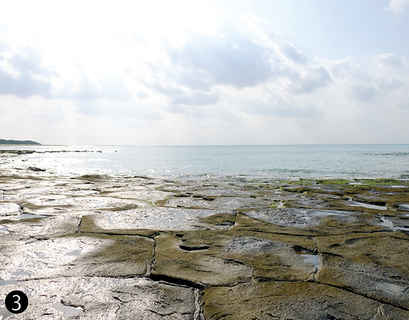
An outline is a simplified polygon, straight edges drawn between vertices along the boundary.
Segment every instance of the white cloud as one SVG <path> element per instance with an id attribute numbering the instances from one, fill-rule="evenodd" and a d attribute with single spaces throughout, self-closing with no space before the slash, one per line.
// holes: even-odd
<path id="1" fill-rule="evenodd" d="M 211 105 L 216 103 L 220 100 L 220 96 L 216 94 L 206 94 L 199 92 L 194 92 L 194 93 L 186 95 L 175 96 L 171 98 L 171 103 L 175 105 L 181 105 L 198 106 Z"/>
<path id="2" fill-rule="evenodd" d="M 108 117 L 112 119 L 125 118 L 130 118 L 145 119 L 156 120 L 162 118 L 158 111 L 151 107 L 151 106 L 138 103 L 130 102 L 115 102 L 103 100 L 95 100 L 91 101 L 80 101 L 78 111 L 82 114 L 90 116 L 99 116 Z"/>
<path id="3" fill-rule="evenodd" d="M 289 92 L 297 94 L 309 93 L 317 90 L 321 88 L 326 86 L 332 82 L 332 78 L 326 68 L 322 66 L 314 66 L 312 65 L 305 68 L 303 68 L 296 73 L 292 72 L 286 75 L 289 80 L 291 80 L 286 86 Z"/>
<path id="4" fill-rule="evenodd" d="M 42 59 L 41 54 L 30 47 L 23 48 L 18 52 L 13 53 L 7 50 L 9 48 L 4 45 L 2 51 L 0 51 L 1 56 L 0 71 L 0 95 L 13 94 L 22 97 L 28 97 L 34 95 L 40 95 L 44 97 L 50 97 L 52 87 L 48 80 L 48 78 L 56 74 L 42 65 Z"/>
<path id="5" fill-rule="evenodd" d="M 129 93 L 125 87 L 123 77 L 117 72 L 108 74 L 103 72 L 95 73 L 90 76 L 86 71 L 84 66 L 80 65 L 73 66 L 70 71 L 71 75 L 75 74 L 75 76 L 67 77 L 44 63 L 43 55 L 37 50 L 31 47 L 26 46 L 16 51 L 0 51 L 0 95 L 14 95 L 23 98 L 39 95 L 47 99 L 61 99 L 88 100 L 103 99 L 120 101 L 129 100 Z"/>
<path id="6" fill-rule="evenodd" d="M 409 7 L 409 0 L 390 0 L 389 3 L 388 9 L 396 13 L 404 11 L 405 9 Z"/>
<path id="7" fill-rule="evenodd" d="M 306 64 L 307 60 L 305 54 L 301 51 L 296 49 L 291 43 L 284 39 L 281 33 L 273 30 L 264 20 L 254 15 L 246 14 L 243 18 L 247 23 L 250 30 L 256 31 L 256 37 L 258 37 L 258 43 L 262 44 L 274 50 L 276 54 L 276 58 L 290 62 L 298 63 L 302 64 Z"/>
<path id="8" fill-rule="evenodd" d="M 372 56 L 372 63 L 360 62 L 351 57 L 336 60 L 313 58 L 308 52 L 300 49 L 296 38 L 292 40 L 271 27 L 266 21 L 256 16 L 246 15 L 239 29 L 222 18 L 203 19 L 195 25 L 195 16 L 188 17 L 167 5 L 169 12 L 142 18 L 142 12 L 126 12 L 122 21 L 118 7 L 101 5 L 100 14 L 89 28 L 88 6 L 78 16 L 78 25 L 72 25 L 72 35 L 66 22 L 75 16 L 73 8 L 69 7 L 71 18 L 64 18 L 60 8 L 54 18 L 27 31 L 28 35 L 21 34 L 20 22 L 6 22 L 10 26 L 0 36 L 0 128 L 18 133 L 16 119 L 24 123 L 30 138 L 45 143 L 58 143 L 58 136 L 65 138 L 60 143 L 129 143 L 133 144 L 200 143 L 292 143 L 347 142 L 354 142 L 357 132 L 351 129 L 369 119 L 389 119 L 393 124 L 393 110 L 399 110 L 399 121 L 408 115 L 407 95 L 409 82 L 407 57 L 399 56 L 392 52 Z M 46 30 L 52 21 L 56 24 L 55 30 Z M 148 5 L 147 11 L 156 12 L 154 5 Z M 342 140 L 346 131 L 350 136 L 350 140 Z M 188 27 L 178 20 L 190 20 Z M 57 17 L 62 17 L 63 24 L 58 24 Z M 30 16 L 25 15 L 28 22 L 33 23 Z"/>
<path id="9" fill-rule="evenodd" d="M 395 78 L 386 75 L 382 75 L 374 79 L 376 82 L 379 89 L 383 92 L 385 92 L 397 89 L 405 85 L 405 83 L 399 79 Z"/>
<path id="10" fill-rule="evenodd" d="M 288 118 L 316 118 L 322 116 L 322 112 L 316 107 L 312 105 L 300 106 L 295 105 L 287 102 L 282 99 L 276 99 L 265 102 L 258 100 L 254 100 L 244 101 L 243 111 L 250 114 L 258 114 L 268 116 Z"/>
<path id="11" fill-rule="evenodd" d="M 237 88 L 250 87 L 266 81 L 273 75 L 269 62 L 267 60 L 265 49 L 238 31 L 227 28 L 222 28 L 221 34 L 213 35 L 206 35 L 198 33 L 192 34 L 189 40 L 179 49 L 169 46 L 166 51 L 170 58 L 171 64 L 185 75 L 180 79 L 184 85 L 190 86 L 191 82 L 195 88 L 199 84 L 200 88 L 206 89 L 217 84 L 228 84 Z"/>
<path id="12" fill-rule="evenodd" d="M 113 68 L 111 63 L 101 62 L 101 57 L 91 63 L 87 59 L 83 61 L 74 60 L 65 65 L 59 62 L 47 63 L 40 52 L 29 47 L 23 55 L 16 51 L 10 52 L 9 56 L 3 55 L 2 66 L 7 65 L 19 75 L 13 78 L 11 73 L 4 72 L 0 74 L 7 85 L 3 86 L 0 94 L 12 94 L 22 98 L 33 96 L 41 96 L 47 99 L 63 99 L 77 101 L 80 113 L 91 116 L 114 115 L 115 109 L 110 101 L 117 101 L 117 117 L 139 117 L 152 119 L 159 118 L 161 112 L 200 114 L 190 111 L 196 107 L 201 107 L 201 115 L 207 114 L 204 110 L 214 105 L 221 105 L 230 99 L 228 94 L 234 94 L 246 88 L 257 88 L 261 86 L 266 90 L 275 90 L 285 95 L 299 95 L 311 93 L 327 86 L 332 80 L 324 65 L 311 65 L 303 52 L 297 49 L 280 34 L 271 29 L 263 20 L 253 16 L 247 16 L 249 30 L 240 31 L 225 23 L 210 32 L 202 32 L 197 29 L 184 29 L 183 36 L 163 35 L 160 41 L 142 34 L 133 32 L 122 38 L 124 43 L 116 43 L 120 48 L 123 44 L 127 49 L 120 57 L 105 57 L 116 60 L 117 67 Z M 269 114 L 279 116 L 297 116 L 297 109 L 300 117 L 306 117 L 306 109 L 294 107 L 288 101 L 288 107 L 277 107 Z M 150 106 L 145 113 L 141 111 L 140 105 Z M 236 92 L 227 94 L 229 86 Z M 265 113 L 261 108 L 250 111 Z M 181 39 L 174 47 L 175 39 Z M 21 78 L 21 82 L 9 80 Z"/>
<path id="13" fill-rule="evenodd" d="M 268 52 L 272 70 L 277 77 L 277 82 L 282 82 L 285 89 L 292 93 L 301 94 L 313 92 L 328 85 L 332 82 L 331 76 L 323 65 L 314 65 L 308 64 L 308 60 L 305 54 L 301 51 L 295 48 L 291 43 L 284 39 L 282 35 L 274 30 L 264 21 L 256 16 L 247 15 L 243 18 L 247 21 L 250 30 L 254 30 L 257 43 L 261 44 L 270 49 Z"/>
<path id="14" fill-rule="evenodd" d="M 372 58 L 374 62 L 380 66 L 385 68 L 389 67 L 398 68 L 405 68 L 409 66 L 408 62 L 405 58 L 397 56 L 396 54 L 392 53 L 387 53 L 389 54 L 384 54 L 374 55 Z"/>
<path id="15" fill-rule="evenodd" d="M 333 61 L 321 60 L 329 71 L 334 82 L 334 86 L 343 92 L 348 99 L 363 102 L 369 102 L 373 103 L 378 97 L 395 92 L 400 87 L 405 86 L 406 78 L 401 76 L 392 74 L 388 69 L 382 68 L 376 69 L 374 68 L 368 71 L 358 64 L 353 62 L 353 58 L 349 57 L 347 58 Z M 395 59 L 390 59 L 391 57 L 395 58 L 395 55 L 380 55 L 374 56 L 373 60 L 379 65 L 390 67 L 391 62 L 396 63 Z"/>

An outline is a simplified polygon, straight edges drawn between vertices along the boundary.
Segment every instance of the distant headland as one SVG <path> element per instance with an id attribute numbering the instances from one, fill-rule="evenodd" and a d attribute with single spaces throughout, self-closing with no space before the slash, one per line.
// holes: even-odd
<path id="1" fill-rule="evenodd" d="M 0 139 L 0 145 L 40 145 L 42 144 L 34 141 L 28 140 L 21 141 L 23 140 L 10 140 Z"/>

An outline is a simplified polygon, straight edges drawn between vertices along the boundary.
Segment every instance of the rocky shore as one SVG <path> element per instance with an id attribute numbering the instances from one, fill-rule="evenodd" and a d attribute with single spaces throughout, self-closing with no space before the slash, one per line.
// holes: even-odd
<path id="1" fill-rule="evenodd" d="M 199 180 L 172 180 L 143 177 L 115 177 L 92 175 L 60 177 L 46 171 L 5 169 L 0 174 L 0 314 L 4 319 L 271 319 L 409 319 L 409 182 L 393 180 L 311 180 L 281 181 L 240 177 Z M 29 303 L 27 311 L 15 316 L 5 308 L 4 299 L 13 289 L 27 293 Z"/>

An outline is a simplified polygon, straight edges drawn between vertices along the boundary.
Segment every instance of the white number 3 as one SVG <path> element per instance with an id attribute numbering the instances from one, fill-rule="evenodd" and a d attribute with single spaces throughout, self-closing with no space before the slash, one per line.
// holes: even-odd
<path id="1" fill-rule="evenodd" d="M 16 302 L 14 303 L 18 305 L 18 308 L 14 309 L 16 308 L 12 308 L 13 311 L 17 311 L 21 309 L 21 304 L 19 302 L 21 298 L 19 295 L 13 295 L 13 299 L 15 297 L 17 297 L 17 300 L 13 302 Z"/>

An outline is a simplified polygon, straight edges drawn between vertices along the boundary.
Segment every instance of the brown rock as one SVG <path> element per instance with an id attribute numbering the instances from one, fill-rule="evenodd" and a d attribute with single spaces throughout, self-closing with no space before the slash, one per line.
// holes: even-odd
<path id="1" fill-rule="evenodd" d="M 392 306 L 386 306 L 379 302 L 347 291 L 325 285 L 308 282 L 278 282 L 251 282 L 237 285 L 233 287 L 212 287 L 204 290 L 203 301 L 203 308 L 206 319 L 246 320 L 251 319 L 283 319 L 302 320 L 335 319 L 351 320 L 356 319 L 380 319 L 384 320 L 391 319 L 409 319 L 409 311 L 405 311 Z"/>
<path id="2" fill-rule="evenodd" d="M 319 270 L 317 282 L 326 283 L 339 287 L 345 287 L 357 293 L 409 309 L 409 297 L 407 293 L 409 289 L 409 264 L 404 262 L 409 261 L 409 237 L 400 231 L 393 233 L 379 233 L 369 234 L 365 233 L 357 234 L 356 233 L 325 237 L 317 237 L 317 244 L 322 257 L 322 264 Z"/>

